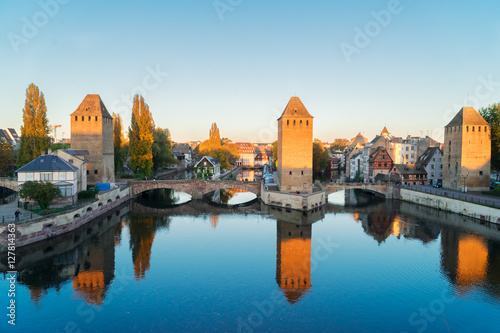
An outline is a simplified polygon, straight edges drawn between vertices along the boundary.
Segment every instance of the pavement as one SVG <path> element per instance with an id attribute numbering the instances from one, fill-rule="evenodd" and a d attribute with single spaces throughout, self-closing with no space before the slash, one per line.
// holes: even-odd
<path id="1" fill-rule="evenodd" d="M 8 204 L 0 205 L 0 223 L 1 225 L 3 221 L 6 223 L 14 222 L 15 220 L 15 216 L 14 214 L 17 209 L 19 209 L 21 213 L 20 217 L 20 221 L 31 219 L 31 217 L 35 218 L 40 217 L 39 215 L 35 214 L 33 214 L 29 211 L 25 210 L 22 208 L 18 208 L 17 203 L 19 202 L 16 200 Z"/>

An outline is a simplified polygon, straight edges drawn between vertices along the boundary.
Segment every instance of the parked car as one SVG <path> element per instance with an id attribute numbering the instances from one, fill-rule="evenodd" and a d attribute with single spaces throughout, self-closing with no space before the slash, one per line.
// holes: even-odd
<path id="1" fill-rule="evenodd" d="M 436 182 L 433 186 L 433 187 L 438 188 L 442 188 L 442 183 L 440 182 Z"/>

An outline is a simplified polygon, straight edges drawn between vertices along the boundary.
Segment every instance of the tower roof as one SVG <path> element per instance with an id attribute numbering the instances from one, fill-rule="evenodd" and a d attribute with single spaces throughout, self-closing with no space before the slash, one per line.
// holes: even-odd
<path id="1" fill-rule="evenodd" d="M 381 135 L 388 134 L 389 134 L 389 132 L 386 127 L 385 125 L 381 133 Z"/>
<path id="2" fill-rule="evenodd" d="M 450 122 L 446 127 L 454 126 L 467 125 L 489 125 L 487 121 L 472 107 L 463 107 Z"/>
<path id="3" fill-rule="evenodd" d="M 309 118 L 313 118 L 309 113 L 299 98 L 300 97 L 291 97 L 287 105 L 280 118 L 280 119 L 285 116 L 288 117 L 296 117 Z"/>
<path id="4" fill-rule="evenodd" d="M 113 118 L 112 117 L 107 110 L 99 95 L 97 94 L 88 94 L 84 99 L 76 110 L 70 116 L 101 116 L 109 118 Z"/>

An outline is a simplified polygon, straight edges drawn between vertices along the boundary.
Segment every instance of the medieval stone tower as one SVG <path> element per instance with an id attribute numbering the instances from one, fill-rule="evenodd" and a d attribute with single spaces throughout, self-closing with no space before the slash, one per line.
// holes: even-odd
<path id="1" fill-rule="evenodd" d="M 309 113 L 298 97 L 292 97 L 278 121 L 278 184 L 281 192 L 289 192 L 312 193 L 312 187 L 313 173 L 312 169 L 313 141 L 313 118 Z"/>
<path id="2" fill-rule="evenodd" d="M 443 159 L 443 187 L 449 189 L 460 190 L 461 187 L 467 187 L 467 191 L 489 191 L 491 152 L 490 126 L 473 107 L 463 107 L 445 128 Z"/>
<path id="3" fill-rule="evenodd" d="M 95 94 L 89 94 L 84 99 L 77 109 L 71 115 L 71 150 L 88 150 L 89 154 L 87 157 L 87 183 L 91 185 L 99 183 L 113 183 L 115 179 L 114 176 L 114 154 L 113 131 L 113 119 L 107 110 L 99 95 Z"/>

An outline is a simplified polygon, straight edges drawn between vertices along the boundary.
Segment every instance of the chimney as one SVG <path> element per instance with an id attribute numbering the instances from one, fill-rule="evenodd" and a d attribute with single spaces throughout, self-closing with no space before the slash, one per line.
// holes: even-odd
<path id="1" fill-rule="evenodd" d="M 41 156 L 45 156 L 45 151 L 41 151 Z"/>
<path id="2" fill-rule="evenodd" d="M 46 154 L 51 155 L 52 153 L 52 149 L 50 148 L 48 148 L 48 153 Z"/>

